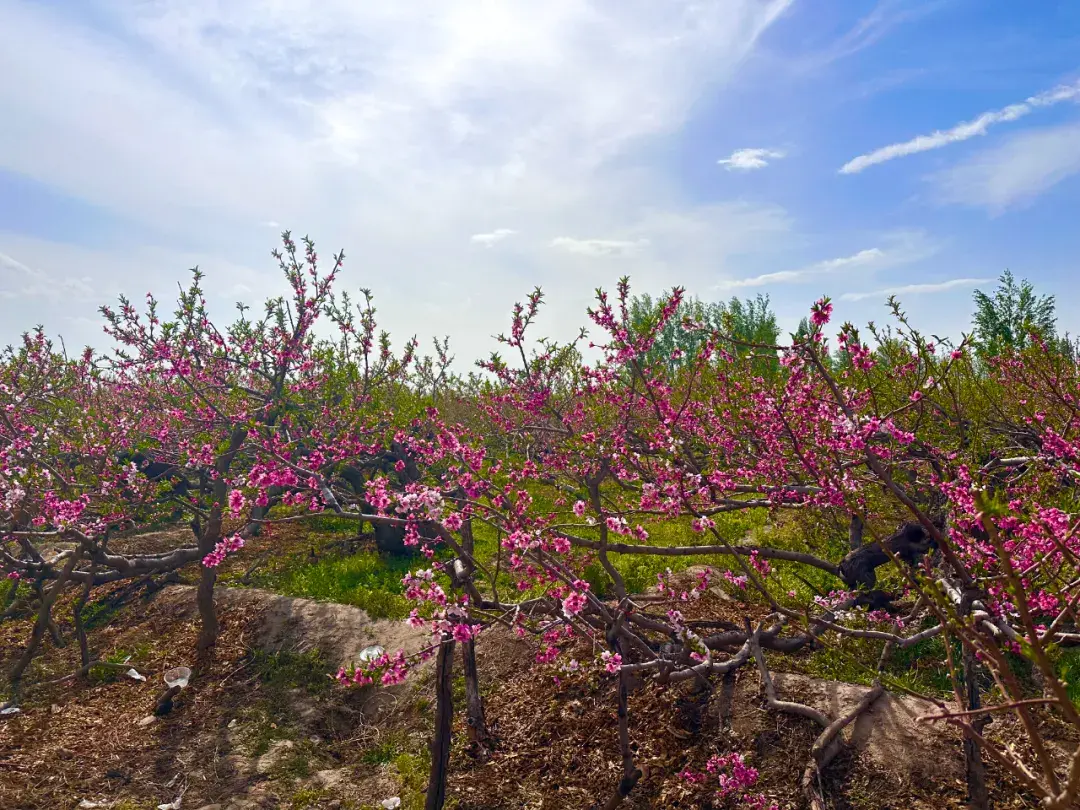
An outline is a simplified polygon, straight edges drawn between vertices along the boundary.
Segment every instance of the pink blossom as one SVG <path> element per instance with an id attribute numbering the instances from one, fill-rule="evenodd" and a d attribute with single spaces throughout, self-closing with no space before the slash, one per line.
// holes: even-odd
<path id="1" fill-rule="evenodd" d="M 584 593 L 573 591 L 563 599 L 563 610 L 568 615 L 576 615 L 582 611 L 587 603 L 587 598 Z"/>
<path id="2" fill-rule="evenodd" d="M 452 632 L 453 638 L 459 643 L 463 643 L 469 641 L 474 638 L 475 634 L 474 629 L 470 624 L 460 623 L 454 625 Z"/>
<path id="3" fill-rule="evenodd" d="M 242 491 L 233 488 L 228 495 L 228 501 L 230 510 L 233 516 L 238 516 L 245 507 L 246 499 Z"/>
<path id="4" fill-rule="evenodd" d="M 824 326 L 829 322 L 833 308 L 831 303 L 828 298 L 823 298 L 814 303 L 810 320 L 814 326 Z"/>

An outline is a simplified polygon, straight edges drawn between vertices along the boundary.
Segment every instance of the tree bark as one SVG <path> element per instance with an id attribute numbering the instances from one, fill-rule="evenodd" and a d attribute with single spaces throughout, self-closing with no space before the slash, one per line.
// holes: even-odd
<path id="1" fill-rule="evenodd" d="M 200 578 L 197 591 L 197 605 L 201 623 L 201 628 L 197 643 L 197 651 L 203 653 L 215 645 L 220 629 L 214 604 L 214 588 L 216 580 L 216 568 L 202 566 L 200 573 Z"/>
<path id="2" fill-rule="evenodd" d="M 968 796 L 968 805 L 971 810 L 989 810 L 990 805 L 986 782 L 985 766 L 981 757 L 981 749 L 977 741 L 965 735 L 964 740 L 964 750 Z M 978 680 L 979 667 L 974 652 L 965 645 L 962 658 L 966 697 L 966 709 L 970 711 L 982 708 Z M 981 733 L 988 719 L 986 716 L 976 717 L 972 724 Z"/>
<path id="3" fill-rule="evenodd" d="M 223 506 L 227 497 L 226 476 L 237 453 L 247 437 L 247 427 L 237 425 L 231 435 L 228 449 L 217 457 L 214 469 L 217 474 L 212 484 L 212 494 L 213 500 L 207 524 L 199 540 L 199 552 L 202 557 L 212 552 L 222 537 L 223 517 Z M 200 655 L 205 653 L 216 644 L 220 628 L 214 605 L 214 587 L 216 580 L 216 568 L 202 566 L 197 595 L 197 604 L 202 625 L 197 643 L 197 650 Z"/>
<path id="4" fill-rule="evenodd" d="M 437 657 L 436 676 L 436 692 L 437 700 L 434 736 L 431 745 L 431 767 L 425 805 L 425 810 L 442 810 L 446 797 L 446 786 L 450 754 L 453 713 L 452 681 L 454 641 L 451 636 L 444 634 Z"/>
<path id="5" fill-rule="evenodd" d="M 620 671 L 619 676 L 618 705 L 617 711 L 620 752 L 622 760 L 622 776 L 614 792 L 605 805 L 605 810 L 615 810 L 630 794 L 642 775 L 641 769 L 637 768 L 634 761 L 634 754 L 629 732 L 629 673 Z M 624 648 L 618 635 L 622 621 L 617 621 L 607 634 L 607 640 L 615 653 L 622 655 Z"/>
<path id="6" fill-rule="evenodd" d="M 81 666 L 87 669 L 91 663 L 87 638 L 82 618 L 82 612 L 89 598 L 93 576 L 95 572 L 95 565 L 91 564 L 90 577 L 84 581 L 82 591 L 79 597 L 73 605 L 73 618 L 76 635 L 80 649 Z"/>
<path id="7" fill-rule="evenodd" d="M 18 698 L 22 677 L 30 663 L 46 631 L 52 623 L 51 614 L 52 607 L 60 593 L 66 586 L 71 574 L 82 555 L 83 549 L 81 545 L 68 559 L 60 575 L 51 588 L 42 592 L 42 599 L 37 619 L 32 630 L 31 638 L 26 649 L 11 671 L 10 678 L 13 701 Z"/>
<path id="8" fill-rule="evenodd" d="M 853 551 L 857 549 L 862 545 L 864 525 L 860 515 L 852 513 L 849 529 L 849 550 Z"/>
<path id="9" fill-rule="evenodd" d="M 462 643 L 463 668 L 465 683 L 467 718 L 471 751 L 476 758 L 485 758 L 491 751 L 491 742 L 486 724 L 482 699 L 480 694 L 474 640 L 470 639 Z"/>

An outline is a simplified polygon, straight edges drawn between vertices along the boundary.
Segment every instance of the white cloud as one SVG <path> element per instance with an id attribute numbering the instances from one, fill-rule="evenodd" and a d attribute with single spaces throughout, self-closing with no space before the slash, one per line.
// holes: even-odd
<path id="1" fill-rule="evenodd" d="M 760 148 L 745 148 L 734 151 L 730 157 L 718 160 L 718 164 L 726 167 L 729 171 L 734 170 L 747 171 L 759 169 L 766 167 L 771 159 L 780 159 L 786 156 L 783 151 Z"/>
<path id="2" fill-rule="evenodd" d="M 578 239 L 569 237 L 557 237 L 551 241 L 552 247 L 559 248 L 567 252 L 586 256 L 603 257 L 623 257 L 636 255 L 649 246 L 650 240 L 644 238 L 631 240 Z"/>
<path id="3" fill-rule="evenodd" d="M 0 127 L 0 167 L 163 234 L 156 245 L 115 244 L 75 256 L 62 243 L 34 245 L 38 262 L 68 258 L 93 271 L 97 293 L 108 301 L 119 284 L 167 291 L 197 256 L 203 266 L 253 268 L 241 283 L 261 293 L 277 281 L 266 238 L 268 212 L 285 227 L 317 238 L 323 256 L 346 247 L 342 287 L 372 286 L 385 325 L 397 336 L 428 332 L 463 336 L 457 355 L 472 358 L 491 348 L 488 336 L 503 330 L 511 304 L 539 282 L 554 304 L 544 313 L 550 335 L 566 335 L 580 322 L 594 286 L 613 284 L 610 268 L 585 261 L 609 240 L 573 240 L 584 249 L 544 250 L 563 234 L 616 234 L 634 243 L 625 269 L 648 283 L 677 274 L 686 285 L 701 284 L 729 257 L 761 249 L 774 250 L 788 223 L 775 206 L 690 203 L 648 157 L 651 141 L 680 131 L 697 102 L 722 93 L 761 35 L 789 6 L 790 0 L 675 1 L 661 4 L 584 0 L 480 2 L 473 0 L 420 0 L 408 4 L 286 0 L 156 0 L 144 3 L 99 0 L 92 15 L 70 15 L 47 4 L 0 3 L 0 105 L 7 125 Z M 510 250 L 479 250 L 461 234 L 484 234 L 511 218 L 521 229 Z M 0 321 L 20 328 L 27 314 L 0 301 Z M 156 257 L 129 273 L 129 255 Z"/>
<path id="4" fill-rule="evenodd" d="M 732 289 L 756 287 L 786 282 L 798 282 L 843 270 L 861 267 L 866 268 L 884 264 L 887 254 L 878 247 L 863 250 L 849 256 L 820 261 L 814 264 L 797 270 L 773 272 L 743 279 L 729 280 L 716 285 L 715 289 Z"/>
<path id="5" fill-rule="evenodd" d="M 874 298 L 886 298 L 891 295 L 928 294 L 943 292 L 964 287 L 973 287 L 979 284 L 989 283 L 990 279 L 982 278 L 958 278 L 941 282 L 913 284 L 867 292 L 841 294 L 840 300 L 849 301 L 859 301 Z"/>
<path id="6" fill-rule="evenodd" d="M 840 168 L 840 174 L 858 173 L 871 166 L 897 158 L 939 148 L 985 134 L 995 124 L 1014 121 L 1027 115 L 1039 108 L 1051 106 L 1080 97 L 1080 81 L 1071 84 L 1061 85 L 1049 91 L 1030 97 L 1023 102 L 1010 105 L 1001 109 L 983 113 L 973 120 L 961 123 L 949 129 L 918 136 L 907 141 L 886 146 L 853 159 Z"/>
<path id="7" fill-rule="evenodd" d="M 712 288 L 722 290 L 760 287 L 779 284 L 800 284 L 827 277 L 846 277 L 847 273 L 872 274 L 887 269 L 914 264 L 932 256 L 940 250 L 942 246 L 921 230 L 895 230 L 879 234 L 875 237 L 882 245 L 861 250 L 853 254 L 819 261 L 797 269 L 767 273 L 740 279 L 727 279 Z"/>
<path id="8" fill-rule="evenodd" d="M 1021 133 L 1000 146 L 980 152 L 958 165 L 932 177 L 941 201 L 986 208 L 995 213 L 1026 203 L 1065 179 L 1080 172 L 1080 122 Z"/>
<path id="9" fill-rule="evenodd" d="M 53 276 L 44 271 L 29 266 L 0 251 L 0 299 L 20 301 L 29 298 L 44 298 L 59 302 L 68 302 L 86 299 L 93 295 L 90 277 Z"/>
<path id="10" fill-rule="evenodd" d="M 824 49 L 808 58 L 798 59 L 795 63 L 804 70 L 816 69 L 853 55 L 877 43 L 897 28 L 935 13 L 943 3 L 938 0 L 916 4 L 908 0 L 880 0 L 870 12 L 858 20 L 854 26 Z"/>
<path id="11" fill-rule="evenodd" d="M 474 243 L 483 245 L 489 248 L 512 235 L 516 234 L 515 230 L 504 228 L 500 228 L 493 231 L 485 233 L 478 233 L 471 236 L 470 241 Z"/>

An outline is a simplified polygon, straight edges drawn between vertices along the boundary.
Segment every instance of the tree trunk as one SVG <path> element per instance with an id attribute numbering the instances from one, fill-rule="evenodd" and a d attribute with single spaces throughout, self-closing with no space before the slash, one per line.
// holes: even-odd
<path id="1" fill-rule="evenodd" d="M 214 588 L 216 581 L 216 568 L 200 565 L 200 576 L 197 590 L 196 601 L 201 623 L 200 631 L 197 642 L 197 651 L 200 656 L 205 653 L 216 644 L 220 627 L 216 614 L 214 602 Z M 200 559 L 211 553 L 221 538 L 222 516 L 220 502 L 225 501 L 224 482 L 217 481 L 215 485 L 215 498 L 221 497 L 211 508 L 209 518 L 198 543 Z M 221 489 L 220 496 L 216 489 Z"/>
<path id="2" fill-rule="evenodd" d="M 226 476 L 236 455 L 246 438 L 248 429 L 238 425 L 233 431 L 228 449 L 217 457 L 215 464 L 216 476 L 212 483 L 212 494 L 213 500 L 206 526 L 198 542 L 200 559 L 212 552 L 222 538 L 223 518 L 223 506 L 227 497 Z M 201 656 L 216 644 L 220 628 L 214 605 L 214 587 L 216 580 L 216 568 L 202 566 L 197 593 L 197 605 L 202 625 L 197 643 L 197 651 Z"/>
<path id="3" fill-rule="evenodd" d="M 431 745 L 431 769 L 424 810 L 442 810 L 446 797 L 446 785 L 450 753 L 453 712 L 452 680 L 454 641 L 450 635 L 444 635 L 438 652 L 436 672 L 436 687 L 437 701 L 434 734 Z"/>
<path id="4" fill-rule="evenodd" d="M 84 581 L 82 591 L 79 597 L 73 605 L 73 618 L 76 635 L 80 649 L 81 664 L 83 668 L 88 668 L 90 664 L 90 658 L 88 642 L 82 618 L 82 612 L 89 598 L 94 575 L 96 571 L 96 564 L 91 564 L 90 577 Z"/>
<path id="5" fill-rule="evenodd" d="M 494 748 L 493 741 L 488 732 L 479 685 L 475 649 L 475 639 L 471 638 L 463 643 L 462 650 L 466 695 L 467 713 L 471 753 L 479 758 L 485 758 Z M 475 550 L 475 540 L 472 528 L 472 517 L 464 519 L 460 532 L 465 553 L 471 558 Z M 466 587 L 470 584 L 473 573 L 471 563 L 467 564 L 464 560 L 459 560 L 463 569 L 461 587 Z M 464 510 L 466 504 L 463 491 L 455 502 L 458 508 Z"/>
<path id="6" fill-rule="evenodd" d="M 857 549 L 862 545 L 864 525 L 860 515 L 852 513 L 849 529 L 849 549 L 853 551 Z"/>
<path id="7" fill-rule="evenodd" d="M 722 681 L 722 687 L 718 715 L 719 732 L 724 735 L 731 730 L 732 712 L 736 683 L 736 670 L 732 669 L 724 673 Z"/>
<path id="8" fill-rule="evenodd" d="M 214 602 L 214 588 L 216 580 L 216 569 L 204 566 L 200 570 L 200 578 L 197 593 L 197 605 L 201 621 L 201 628 L 197 643 L 197 651 L 202 653 L 208 650 L 216 644 L 220 627 L 216 614 Z"/>
<path id="9" fill-rule="evenodd" d="M 72 572 L 82 555 L 84 549 L 80 546 L 68 559 L 60 575 L 54 585 L 49 589 L 42 591 L 42 599 L 37 619 L 32 630 L 31 638 L 26 649 L 11 671 L 10 679 L 13 703 L 18 697 L 22 677 L 30 663 L 46 631 L 52 624 L 51 611 L 56 599 L 68 583 Z"/>
<path id="10" fill-rule="evenodd" d="M 615 810 L 630 794 L 643 774 L 635 765 L 632 745 L 629 733 L 629 675 L 621 670 L 618 676 L 619 682 L 617 714 L 619 739 L 623 773 L 615 791 L 604 806 L 605 810 Z M 621 655 L 624 649 L 617 635 L 618 629 L 617 625 L 608 634 L 608 642 L 615 652 Z"/>
<path id="11" fill-rule="evenodd" d="M 479 688 L 474 639 L 470 639 L 462 643 L 462 652 L 470 746 L 473 756 L 484 758 L 491 752 L 491 742 L 485 719 L 483 705 Z"/>
<path id="12" fill-rule="evenodd" d="M 968 797 L 968 805 L 971 810 L 989 810 L 990 806 L 986 783 L 985 765 L 982 760 L 980 747 L 976 740 L 964 735 L 964 748 Z M 966 693 L 967 711 L 981 709 L 981 703 L 978 676 L 979 667 L 974 652 L 965 646 L 963 652 L 963 670 Z M 985 715 L 973 721 L 973 726 L 981 733 L 986 720 Z"/>

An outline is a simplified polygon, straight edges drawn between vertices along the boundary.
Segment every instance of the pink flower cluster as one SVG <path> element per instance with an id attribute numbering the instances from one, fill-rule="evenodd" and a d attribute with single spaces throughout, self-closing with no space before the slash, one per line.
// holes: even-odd
<path id="1" fill-rule="evenodd" d="M 205 567 L 212 568 L 218 567 L 224 560 L 227 555 L 239 551 L 244 545 L 244 540 L 239 534 L 235 534 L 218 542 L 213 550 L 203 558 L 202 563 Z"/>
<path id="2" fill-rule="evenodd" d="M 409 672 L 409 665 L 404 653 L 399 650 L 392 656 L 385 652 L 376 658 L 350 669 L 340 668 L 334 677 L 341 685 L 369 686 L 377 682 L 385 686 L 395 685 L 404 682 Z"/>
<path id="3" fill-rule="evenodd" d="M 705 784 L 711 775 L 716 778 L 718 799 L 736 798 L 741 806 L 758 810 L 778 810 L 778 805 L 760 793 L 751 793 L 750 789 L 755 786 L 759 778 L 758 770 L 747 765 L 742 754 L 730 753 L 725 755 L 714 755 L 707 761 L 705 773 L 685 769 L 679 774 L 681 778 L 692 784 Z"/>
<path id="4" fill-rule="evenodd" d="M 605 671 L 609 674 L 618 674 L 623 663 L 621 654 L 613 653 L 609 651 L 605 651 L 600 656 L 602 665 Z"/>

